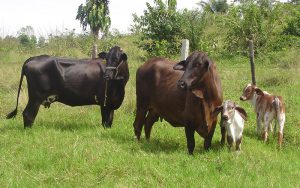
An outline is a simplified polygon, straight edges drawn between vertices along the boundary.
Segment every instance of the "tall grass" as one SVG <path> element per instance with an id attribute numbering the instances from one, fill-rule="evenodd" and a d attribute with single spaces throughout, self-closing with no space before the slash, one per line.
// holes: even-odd
<path id="1" fill-rule="evenodd" d="M 220 57 L 213 57 L 217 65 L 218 71 L 221 77 L 224 94 L 224 99 L 232 99 L 245 108 L 249 116 L 245 126 L 241 153 L 229 152 L 226 147 L 222 148 L 219 143 L 220 137 L 220 127 L 216 128 L 211 150 L 207 152 L 203 150 L 203 139 L 196 135 L 196 147 L 194 156 L 188 156 L 187 151 L 184 130 L 180 128 L 173 128 L 166 122 L 156 122 L 153 128 L 150 142 L 145 141 L 144 135 L 139 143 L 134 138 L 133 127 L 135 104 L 135 71 L 145 60 L 144 52 L 139 49 L 132 43 L 134 36 L 121 37 L 113 44 L 120 45 L 128 55 L 128 61 L 130 69 L 130 79 L 126 87 L 126 95 L 123 105 L 116 112 L 112 129 L 105 129 L 101 127 L 100 109 L 96 106 L 70 107 L 58 103 L 52 104 L 50 109 L 41 108 L 32 129 L 24 130 L 21 113 L 27 103 L 26 90 L 26 84 L 23 84 L 19 113 L 15 119 L 11 120 L 4 119 L 5 114 L 14 108 L 21 67 L 25 59 L 35 54 L 30 54 L 21 58 L 12 51 L 10 62 L 6 62 L 7 54 L 0 53 L 0 176 L 0 185 L 4 187 L 124 187 L 272 187 L 299 187 L 300 167 L 300 124 L 299 120 L 300 108 L 300 79 L 298 75 L 300 70 L 299 49 L 295 49 L 266 58 L 258 59 L 256 63 L 257 83 L 261 88 L 275 94 L 282 95 L 285 99 L 287 120 L 284 132 L 284 144 L 281 150 L 277 149 L 276 136 L 271 133 L 267 143 L 263 143 L 256 134 L 256 117 L 250 104 L 238 100 L 245 85 L 251 81 L 250 68 L 247 58 L 241 57 L 224 58 Z M 83 50 L 79 49 L 78 58 L 89 56 Z M 70 56 L 69 52 L 60 51 L 62 56 Z M 284 61 L 272 61 L 276 56 Z"/>

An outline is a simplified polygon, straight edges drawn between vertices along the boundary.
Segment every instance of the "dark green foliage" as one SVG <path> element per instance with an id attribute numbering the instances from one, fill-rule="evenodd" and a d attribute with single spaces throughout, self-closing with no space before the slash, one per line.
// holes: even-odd
<path id="1" fill-rule="evenodd" d="M 238 6 L 234 6 L 229 10 L 229 14 L 223 18 L 228 28 L 226 37 L 225 46 L 229 53 L 234 54 L 238 53 L 243 54 L 248 54 L 248 39 L 253 39 L 256 53 L 259 54 L 274 50 L 280 50 L 287 46 L 293 46 L 291 38 L 282 35 L 285 23 L 287 23 L 295 14 L 294 7 L 290 5 L 280 3 L 272 4 L 270 0 L 263 1 L 259 1 L 256 3 L 251 1 L 242 4 Z M 292 19 L 290 23 L 294 26 L 299 19 Z M 294 27 L 287 27 L 292 31 Z"/>
<path id="2" fill-rule="evenodd" d="M 252 1 L 252 0 L 241 1 L 241 4 L 228 6 L 224 0 L 203 2 L 197 3 L 203 8 L 200 10 L 188 10 L 176 11 L 171 9 L 161 1 L 156 0 L 153 7 L 148 4 L 143 16 L 134 16 L 135 25 L 133 27 L 134 32 L 140 34 L 141 39 L 137 42 L 141 48 L 147 51 L 149 56 L 163 56 L 170 57 L 181 52 L 179 50 L 181 40 L 185 38 L 190 40 L 190 51 L 197 50 L 207 51 L 209 54 L 222 55 L 233 55 L 237 54 L 248 55 L 248 39 L 254 40 L 255 54 L 259 55 L 270 52 L 274 50 L 283 50 L 289 47 L 295 47 L 299 46 L 300 21 L 300 15 L 299 6 L 291 4 L 276 2 L 269 0 Z"/>
<path id="3" fill-rule="evenodd" d="M 140 47 L 148 52 L 150 56 L 162 56 L 169 57 L 175 54 L 178 54 L 180 50 L 180 42 L 182 33 L 181 29 L 180 14 L 176 10 L 176 0 L 169 0 L 166 4 L 161 0 L 154 0 L 154 6 L 152 6 L 148 3 L 146 3 L 148 9 L 144 11 L 144 15 L 139 17 L 135 15 L 134 18 L 135 28 L 141 32 L 141 40 L 139 43 Z"/>
<path id="4" fill-rule="evenodd" d="M 78 19 L 83 27 L 83 30 L 86 30 L 86 27 L 89 25 L 91 31 L 94 37 L 94 43 L 92 51 L 92 58 L 96 58 L 97 53 L 97 49 L 96 42 L 98 40 L 100 31 L 104 37 L 108 32 L 111 22 L 109 15 L 109 6 L 108 8 L 109 1 L 107 0 L 87 0 L 85 5 L 81 4 L 78 8 L 76 19 Z"/>
<path id="5" fill-rule="evenodd" d="M 225 13 L 227 12 L 229 7 L 226 0 L 210 0 L 208 1 L 202 1 L 198 3 L 202 8 L 205 11 L 203 12 L 214 13 Z"/>
<path id="6" fill-rule="evenodd" d="M 191 11 L 185 10 L 184 10 L 182 14 L 183 20 L 183 30 L 185 38 L 189 40 L 190 44 L 190 48 L 191 50 L 202 49 L 201 46 L 202 43 L 203 45 L 203 35 L 205 31 L 204 30 L 207 25 L 207 21 L 205 18 L 205 14 L 203 14 L 200 12 L 196 10 Z"/>
<path id="7" fill-rule="evenodd" d="M 298 5 L 295 10 L 294 13 L 294 15 L 291 20 L 289 20 L 286 27 L 284 28 L 283 33 L 283 34 L 288 35 L 292 35 L 300 37 L 300 5 Z"/>
<path id="8" fill-rule="evenodd" d="M 78 8 L 76 19 L 78 19 L 82 25 L 84 30 L 86 30 L 86 28 L 89 24 L 91 30 L 94 35 L 98 37 L 99 33 L 99 31 L 103 32 L 107 32 L 110 26 L 111 22 L 109 15 L 109 10 L 108 6 L 109 2 L 108 0 L 88 0 L 85 5 L 81 4 Z"/>

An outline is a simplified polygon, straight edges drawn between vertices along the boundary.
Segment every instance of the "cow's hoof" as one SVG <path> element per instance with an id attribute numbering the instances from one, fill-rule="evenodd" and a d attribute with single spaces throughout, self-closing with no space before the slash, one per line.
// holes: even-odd
<path id="1" fill-rule="evenodd" d="M 102 124 L 102 126 L 106 129 L 107 128 L 111 128 L 111 125 L 110 125 L 106 123 Z"/>
<path id="2" fill-rule="evenodd" d="M 25 124 L 24 129 L 31 129 L 33 127 L 30 125 L 26 125 Z"/>

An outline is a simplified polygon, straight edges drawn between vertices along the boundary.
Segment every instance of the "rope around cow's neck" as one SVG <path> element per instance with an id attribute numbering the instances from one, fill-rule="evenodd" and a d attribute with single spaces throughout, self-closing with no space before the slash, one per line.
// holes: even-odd
<path id="1" fill-rule="evenodd" d="M 104 107 L 106 107 L 107 97 L 107 80 L 106 78 L 105 85 L 105 96 L 104 103 Z"/>
<path id="2" fill-rule="evenodd" d="M 121 61 L 121 63 L 116 67 L 106 67 L 106 69 L 115 70 L 116 70 L 115 76 L 114 77 L 116 78 L 119 72 L 119 68 L 124 62 L 125 61 Z"/>
<path id="3" fill-rule="evenodd" d="M 116 67 L 106 67 L 106 69 L 113 69 L 114 70 L 115 69 L 116 70 L 115 77 L 116 78 L 119 72 L 119 70 L 118 70 L 121 65 L 122 65 L 124 61 L 123 61 Z M 106 78 L 105 81 L 105 95 L 104 104 L 104 108 L 106 106 L 107 98 L 107 92 L 108 86 L 107 88 L 108 82 L 107 84 L 108 80 Z"/>

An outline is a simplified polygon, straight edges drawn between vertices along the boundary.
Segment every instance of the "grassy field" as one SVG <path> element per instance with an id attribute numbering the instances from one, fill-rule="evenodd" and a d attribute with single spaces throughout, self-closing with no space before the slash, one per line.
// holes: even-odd
<path id="1" fill-rule="evenodd" d="M 6 57 L 0 57 L 0 187 L 129 187 L 295 187 L 300 186 L 300 86 L 300 65 L 299 50 L 291 50 L 274 54 L 257 60 L 256 65 L 257 83 L 263 89 L 283 96 L 286 104 L 286 123 L 284 131 L 284 142 L 282 150 L 277 149 L 277 139 L 275 135 L 271 134 L 266 144 L 261 141 L 256 134 L 255 114 L 249 103 L 238 101 L 244 87 L 251 79 L 248 59 L 242 57 L 222 58 L 218 57 L 214 58 L 221 76 L 224 93 L 224 99 L 232 99 L 245 108 L 249 116 L 243 135 L 242 152 L 238 154 L 220 146 L 220 129 L 218 125 L 214 136 L 212 149 L 206 153 L 203 148 L 203 139 L 195 133 L 196 147 L 193 157 L 187 154 L 185 135 L 183 128 L 173 128 L 166 122 L 157 122 L 153 128 L 151 142 L 146 142 L 143 135 L 141 143 L 134 139 L 133 127 L 135 103 L 135 72 L 137 68 L 143 61 L 142 52 L 126 41 L 121 41 L 119 45 L 127 52 L 129 58 L 130 74 L 130 80 L 126 88 L 126 98 L 120 109 L 116 111 L 112 129 L 105 129 L 100 125 L 101 119 L 99 107 L 95 106 L 77 107 L 70 107 L 57 103 L 53 104 L 50 109 L 41 108 L 32 129 L 24 130 L 21 113 L 27 102 L 27 89 L 24 83 L 17 118 L 10 120 L 4 119 L 6 114 L 15 107 L 16 98 L 21 66 L 26 58 L 21 60 L 16 55 L 16 62 L 11 57 L 9 62 L 5 61 Z"/>

